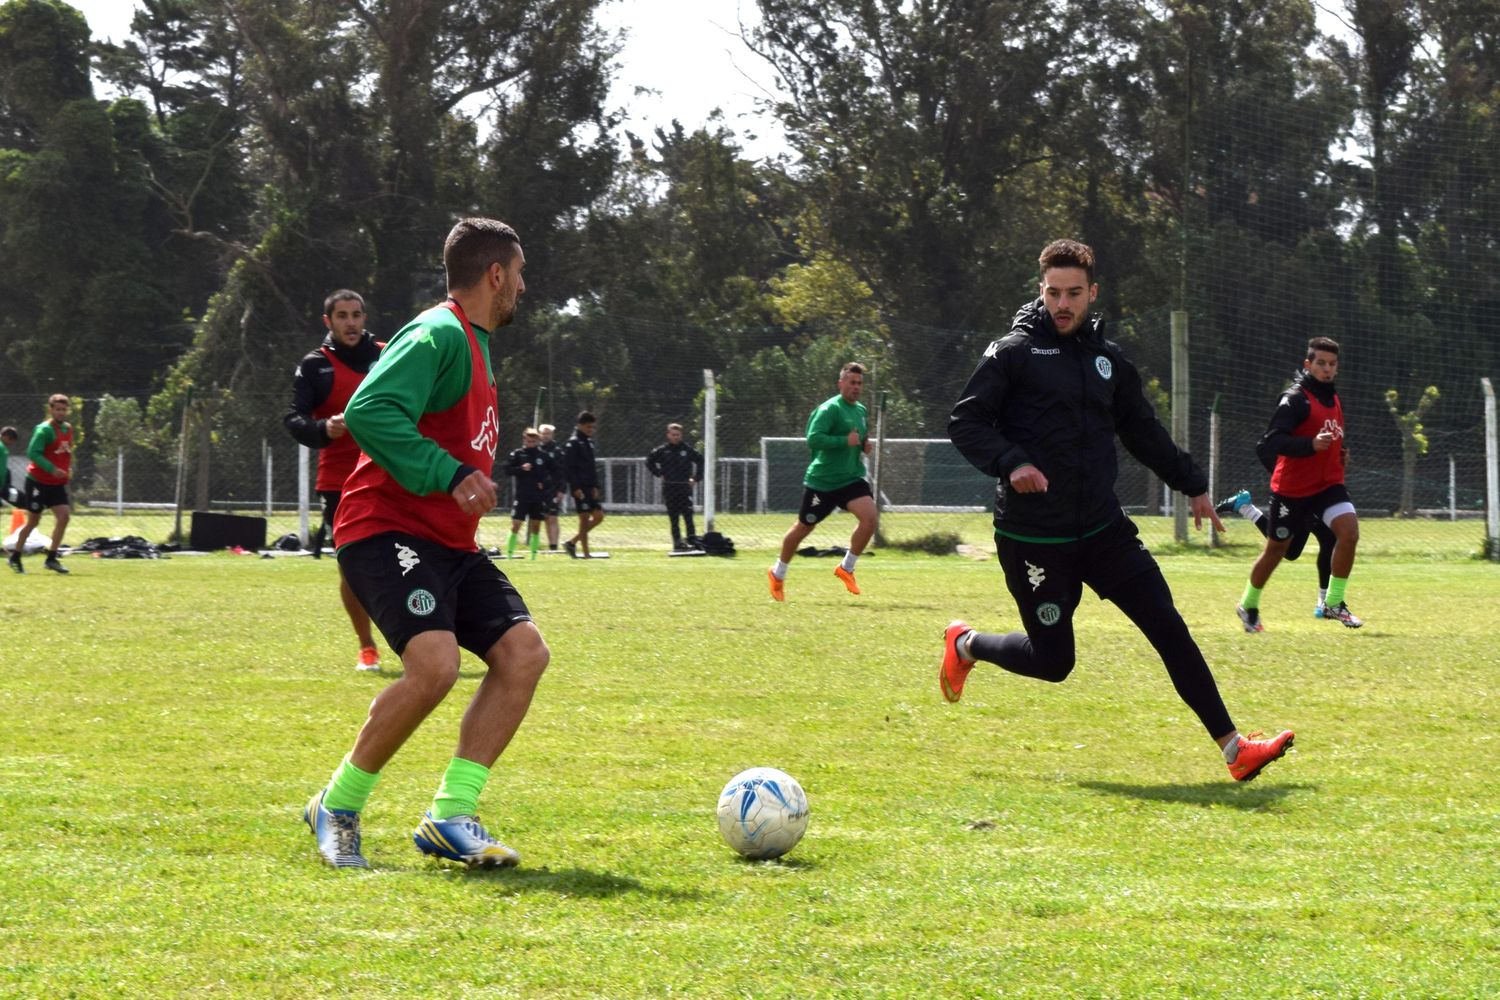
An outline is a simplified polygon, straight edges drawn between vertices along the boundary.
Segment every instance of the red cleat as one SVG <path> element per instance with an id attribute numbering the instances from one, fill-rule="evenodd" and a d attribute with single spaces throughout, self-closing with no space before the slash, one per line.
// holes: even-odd
<path id="1" fill-rule="evenodd" d="M 944 650 L 940 674 L 940 685 L 944 698 L 950 702 L 956 702 L 960 700 L 964 684 L 969 673 L 975 664 L 974 660 L 962 658 L 957 652 L 956 643 L 963 635 L 972 630 L 962 620 L 955 620 L 944 631 Z"/>
<path id="2" fill-rule="evenodd" d="M 1238 736 L 1239 748 L 1235 761 L 1227 765 L 1231 775 L 1236 781 L 1249 781 L 1254 779 L 1265 766 L 1283 756 L 1293 744 L 1294 736 L 1292 730 L 1284 730 L 1271 740 L 1257 740 L 1262 733 L 1254 732 L 1248 737 Z"/>

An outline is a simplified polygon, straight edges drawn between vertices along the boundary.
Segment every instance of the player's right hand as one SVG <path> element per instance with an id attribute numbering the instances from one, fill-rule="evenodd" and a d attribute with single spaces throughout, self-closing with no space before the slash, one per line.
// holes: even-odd
<path id="1" fill-rule="evenodd" d="M 1332 444 L 1334 440 L 1334 436 L 1331 430 L 1325 429 L 1315 436 L 1313 440 L 1313 447 L 1316 452 L 1322 452 L 1327 450 Z"/>
<path id="2" fill-rule="evenodd" d="M 497 493 L 496 484 L 482 472 L 475 470 L 457 484 L 450 493 L 464 512 L 472 516 L 482 515 L 493 509 L 497 502 Z"/>
<path id="3" fill-rule="evenodd" d="M 343 436 L 347 431 L 343 414 L 342 413 L 329 417 L 325 422 L 325 430 L 330 439 L 337 439 Z"/>
<path id="4" fill-rule="evenodd" d="M 1037 493 L 1046 492 L 1048 488 L 1048 480 L 1041 470 L 1032 465 L 1024 465 L 1013 470 L 1009 477 L 1010 486 L 1018 493 Z"/>

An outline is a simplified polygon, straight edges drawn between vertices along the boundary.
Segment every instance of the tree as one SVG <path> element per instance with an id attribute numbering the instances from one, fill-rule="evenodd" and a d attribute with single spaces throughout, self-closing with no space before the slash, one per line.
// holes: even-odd
<path id="1" fill-rule="evenodd" d="M 1395 420 L 1401 435 L 1402 477 L 1399 506 L 1396 513 L 1401 516 L 1414 516 L 1416 512 L 1414 497 L 1416 462 L 1419 457 L 1427 453 L 1429 442 L 1424 430 L 1423 420 L 1439 399 L 1439 391 L 1436 386 L 1429 385 L 1423 390 L 1415 408 L 1404 413 L 1399 409 L 1397 389 L 1388 389 L 1385 394 L 1386 405 Z"/>

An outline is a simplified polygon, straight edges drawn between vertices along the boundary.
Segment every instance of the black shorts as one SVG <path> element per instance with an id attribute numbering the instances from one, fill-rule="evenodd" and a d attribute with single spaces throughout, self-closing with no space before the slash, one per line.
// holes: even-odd
<path id="1" fill-rule="evenodd" d="M 551 517 L 558 515 L 560 513 L 562 504 L 560 499 L 554 495 L 549 497 L 544 503 L 544 511 L 546 516 Z"/>
<path id="2" fill-rule="evenodd" d="M 513 505 L 511 516 L 513 520 L 520 521 L 524 520 L 541 521 L 547 516 L 547 502 L 543 500 L 516 500 Z"/>
<path id="3" fill-rule="evenodd" d="M 580 499 L 575 496 L 573 500 L 576 513 L 582 514 L 594 511 L 603 511 L 602 501 L 591 494 L 595 492 L 594 488 L 583 488 L 584 498 Z"/>
<path id="4" fill-rule="evenodd" d="M 336 554 L 344 577 L 393 650 L 400 654 L 413 636 L 430 630 L 454 632 L 459 646 L 481 657 L 513 626 L 533 619 L 517 589 L 483 553 L 458 550 L 405 533 L 387 532 L 344 546 Z"/>
<path id="5" fill-rule="evenodd" d="M 693 488 L 691 484 L 685 483 L 664 483 L 663 488 L 663 498 L 668 514 L 693 514 Z"/>
<path id="6" fill-rule="evenodd" d="M 69 499 L 66 484 L 48 484 L 39 482 L 27 475 L 24 488 L 20 496 L 19 506 L 34 513 L 55 507 L 69 505 Z"/>
<path id="7" fill-rule="evenodd" d="M 1340 505 L 1347 505 L 1350 513 L 1354 510 L 1346 485 L 1336 484 L 1308 497 L 1285 497 L 1273 492 L 1270 498 L 1267 527 L 1267 538 L 1277 542 L 1285 542 L 1299 535 L 1306 535 L 1314 521 L 1323 520 L 1327 511 Z"/>
<path id="8" fill-rule="evenodd" d="M 1056 543 L 1027 542 L 997 535 L 998 556 L 1009 591 L 1018 606 L 1026 632 L 1071 626 L 1071 618 L 1082 596 L 1082 585 L 1087 584 L 1102 599 L 1109 599 L 1146 573 L 1160 574 L 1159 566 L 1139 538 L 1137 526 L 1127 517 L 1122 516 L 1101 531 L 1077 541 Z"/>
<path id="9" fill-rule="evenodd" d="M 870 484 L 865 479 L 860 479 L 838 489 L 830 491 L 818 491 L 806 486 L 798 516 L 802 523 L 816 525 L 831 514 L 838 508 L 848 509 L 848 504 L 855 499 L 873 496 Z"/>

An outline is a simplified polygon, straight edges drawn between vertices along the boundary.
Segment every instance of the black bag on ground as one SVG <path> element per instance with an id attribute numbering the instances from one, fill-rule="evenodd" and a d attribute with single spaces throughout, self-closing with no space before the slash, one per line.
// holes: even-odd
<path id="1" fill-rule="evenodd" d="M 703 551 L 710 555 L 723 556 L 735 556 L 735 549 L 733 540 L 716 531 L 709 531 L 700 538 L 700 544 Z"/>

